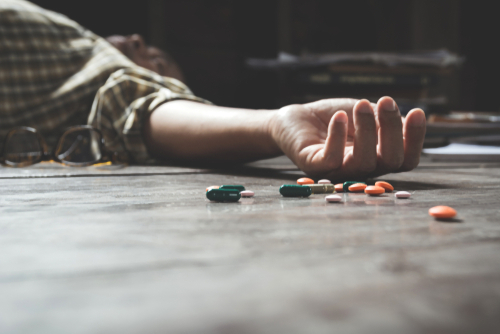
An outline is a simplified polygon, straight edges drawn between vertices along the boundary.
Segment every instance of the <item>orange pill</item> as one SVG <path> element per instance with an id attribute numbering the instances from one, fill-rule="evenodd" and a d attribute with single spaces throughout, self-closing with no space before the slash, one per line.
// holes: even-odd
<path id="1" fill-rule="evenodd" d="M 378 186 L 384 188 L 386 192 L 392 192 L 394 189 L 394 187 L 390 184 L 388 182 L 382 181 L 377 181 L 375 184 L 375 186 Z"/>
<path id="2" fill-rule="evenodd" d="M 210 186 L 206 188 L 206 190 L 207 192 L 212 189 L 219 189 L 219 186 Z"/>
<path id="3" fill-rule="evenodd" d="M 301 185 L 314 184 L 314 181 L 312 179 L 308 178 L 301 178 L 297 180 L 297 184 Z"/>
<path id="4" fill-rule="evenodd" d="M 450 219 L 456 216 L 456 210 L 450 207 L 446 206 L 437 206 L 430 209 L 429 210 L 429 214 L 434 217 L 440 219 Z"/>
<path id="5" fill-rule="evenodd" d="M 380 195 L 384 193 L 385 193 L 385 189 L 379 186 L 369 186 L 365 188 L 364 192 L 367 194 L 374 196 Z"/>
<path id="6" fill-rule="evenodd" d="M 344 192 L 343 188 L 343 184 L 341 183 L 339 184 L 335 184 L 335 191 L 339 193 Z"/>
<path id="7" fill-rule="evenodd" d="M 348 188 L 350 192 L 363 192 L 367 186 L 366 184 L 361 183 L 357 183 L 352 185 Z"/>

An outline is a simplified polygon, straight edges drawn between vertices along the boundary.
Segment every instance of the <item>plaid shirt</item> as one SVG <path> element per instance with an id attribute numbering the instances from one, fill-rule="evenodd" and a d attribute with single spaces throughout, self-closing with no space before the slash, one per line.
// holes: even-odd
<path id="1" fill-rule="evenodd" d="M 29 126 L 35 128 L 53 145 L 56 138 L 66 128 L 73 125 L 90 124 L 102 131 L 108 148 L 116 152 L 129 152 L 136 162 L 145 162 L 149 158 L 142 134 L 142 125 L 145 117 L 161 104 L 174 99 L 186 99 L 206 103 L 210 103 L 197 97 L 180 81 L 160 75 L 136 65 L 106 41 L 64 16 L 41 8 L 29 2 L 20 0 L 0 0 L 0 139 L 4 137 L 9 130 L 18 126 Z"/>

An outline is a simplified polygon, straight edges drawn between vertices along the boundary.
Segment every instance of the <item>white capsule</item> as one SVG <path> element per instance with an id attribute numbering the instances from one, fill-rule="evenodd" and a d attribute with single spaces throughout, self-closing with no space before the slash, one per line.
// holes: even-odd
<path id="1" fill-rule="evenodd" d="M 411 193 L 410 193 L 406 191 L 399 191 L 395 193 L 395 197 L 399 199 L 406 199 L 411 197 Z"/>
<path id="2" fill-rule="evenodd" d="M 249 190 L 243 190 L 245 191 L 241 191 L 240 194 L 243 197 L 252 197 L 254 196 L 254 192 Z"/>
<path id="3" fill-rule="evenodd" d="M 326 179 L 321 179 L 323 180 L 319 180 L 318 183 L 319 184 L 331 184 L 331 181 Z"/>
<path id="4" fill-rule="evenodd" d="M 342 199 L 342 197 L 338 195 L 329 195 L 325 197 L 325 201 L 330 203 L 331 202 L 340 202 Z"/>

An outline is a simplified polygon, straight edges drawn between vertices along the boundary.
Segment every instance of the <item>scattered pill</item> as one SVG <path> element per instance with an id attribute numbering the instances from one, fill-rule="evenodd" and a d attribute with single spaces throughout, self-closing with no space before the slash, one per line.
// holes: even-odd
<path id="1" fill-rule="evenodd" d="M 253 197 L 255 193 L 253 191 L 247 190 L 243 190 L 245 191 L 241 191 L 240 194 L 243 197 Z"/>
<path id="2" fill-rule="evenodd" d="M 325 201 L 330 203 L 331 202 L 340 202 L 342 199 L 342 197 L 338 195 L 329 195 L 325 197 Z"/>
<path id="3" fill-rule="evenodd" d="M 311 195 L 312 193 L 311 187 L 307 186 L 297 185 L 282 185 L 279 190 L 281 195 L 285 197 L 307 197 Z"/>
<path id="4" fill-rule="evenodd" d="M 343 186 L 343 190 L 344 192 L 348 192 L 349 191 L 348 187 L 354 184 L 362 183 L 365 184 L 364 182 L 352 181 L 347 181 L 345 182 L 344 182 Z"/>
<path id="5" fill-rule="evenodd" d="M 382 194 L 385 193 L 385 189 L 381 187 L 377 186 L 367 186 L 364 191 L 365 191 L 366 194 L 373 196 L 377 196 Z"/>
<path id="6" fill-rule="evenodd" d="M 340 184 L 335 184 L 335 188 L 336 192 L 344 192 L 343 184 L 342 183 Z"/>
<path id="7" fill-rule="evenodd" d="M 244 186 L 240 185 L 222 185 L 218 188 L 221 189 L 235 189 L 241 192 L 242 191 L 246 190 Z"/>
<path id="8" fill-rule="evenodd" d="M 384 188 L 386 192 L 391 192 L 395 189 L 394 188 L 390 183 L 383 181 L 377 181 L 376 183 L 375 181 L 375 186 L 378 186 Z"/>
<path id="9" fill-rule="evenodd" d="M 411 197 L 411 193 L 410 193 L 406 191 L 399 191 L 395 193 L 395 197 L 401 199 L 406 199 Z"/>
<path id="10" fill-rule="evenodd" d="M 429 210 L 429 214 L 434 217 L 438 219 L 450 219 L 456 216 L 456 212 L 453 208 L 446 206 L 437 206 L 430 209 Z"/>
<path id="11" fill-rule="evenodd" d="M 210 190 L 206 192 L 206 196 L 209 200 L 213 201 L 222 202 L 237 202 L 241 197 L 240 193 L 238 190 L 232 189 L 223 190 L 219 189 L 210 189 Z"/>
<path id="12" fill-rule="evenodd" d="M 331 181 L 326 179 L 321 179 L 323 180 L 319 180 L 318 183 L 319 184 L 331 184 Z"/>
<path id="13" fill-rule="evenodd" d="M 301 178 L 297 180 L 297 184 L 301 185 L 314 184 L 314 181 L 312 179 L 308 178 Z"/>
<path id="14" fill-rule="evenodd" d="M 335 188 L 333 184 L 308 184 L 310 185 L 305 185 L 311 188 L 312 194 L 329 193 L 335 193 Z"/>
<path id="15" fill-rule="evenodd" d="M 211 189 L 219 189 L 219 186 L 210 186 L 206 188 L 206 191 L 209 191 Z"/>
<path id="16" fill-rule="evenodd" d="M 348 190 L 351 192 L 363 192 L 367 186 L 366 184 L 362 183 L 357 183 L 348 187 Z"/>

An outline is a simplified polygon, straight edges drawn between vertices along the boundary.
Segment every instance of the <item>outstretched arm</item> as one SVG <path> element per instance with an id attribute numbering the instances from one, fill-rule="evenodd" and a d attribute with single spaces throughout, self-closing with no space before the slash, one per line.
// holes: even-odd
<path id="1" fill-rule="evenodd" d="M 151 115 L 145 126 L 144 132 L 146 143 L 151 154 L 157 158 L 181 161 L 200 162 L 228 161 L 237 162 L 247 162 L 282 155 L 283 153 L 272 137 L 271 130 L 271 124 L 276 112 L 272 110 L 253 110 L 221 107 L 184 100 L 174 100 L 159 106 Z"/>
<path id="2" fill-rule="evenodd" d="M 244 162 L 276 156 L 284 153 L 303 171 L 313 176 L 321 176 L 333 179 L 366 177 L 411 170 L 418 165 L 421 150 L 425 133 L 425 115 L 421 109 L 413 109 L 403 121 L 395 101 L 388 97 L 383 97 L 374 105 L 365 100 L 341 99 L 328 99 L 302 105 L 292 105 L 276 110 L 252 110 L 218 107 L 187 101 L 173 101 L 163 104 L 154 111 L 145 126 L 145 139 L 151 153 L 159 158 L 186 161 L 225 161 Z"/>

